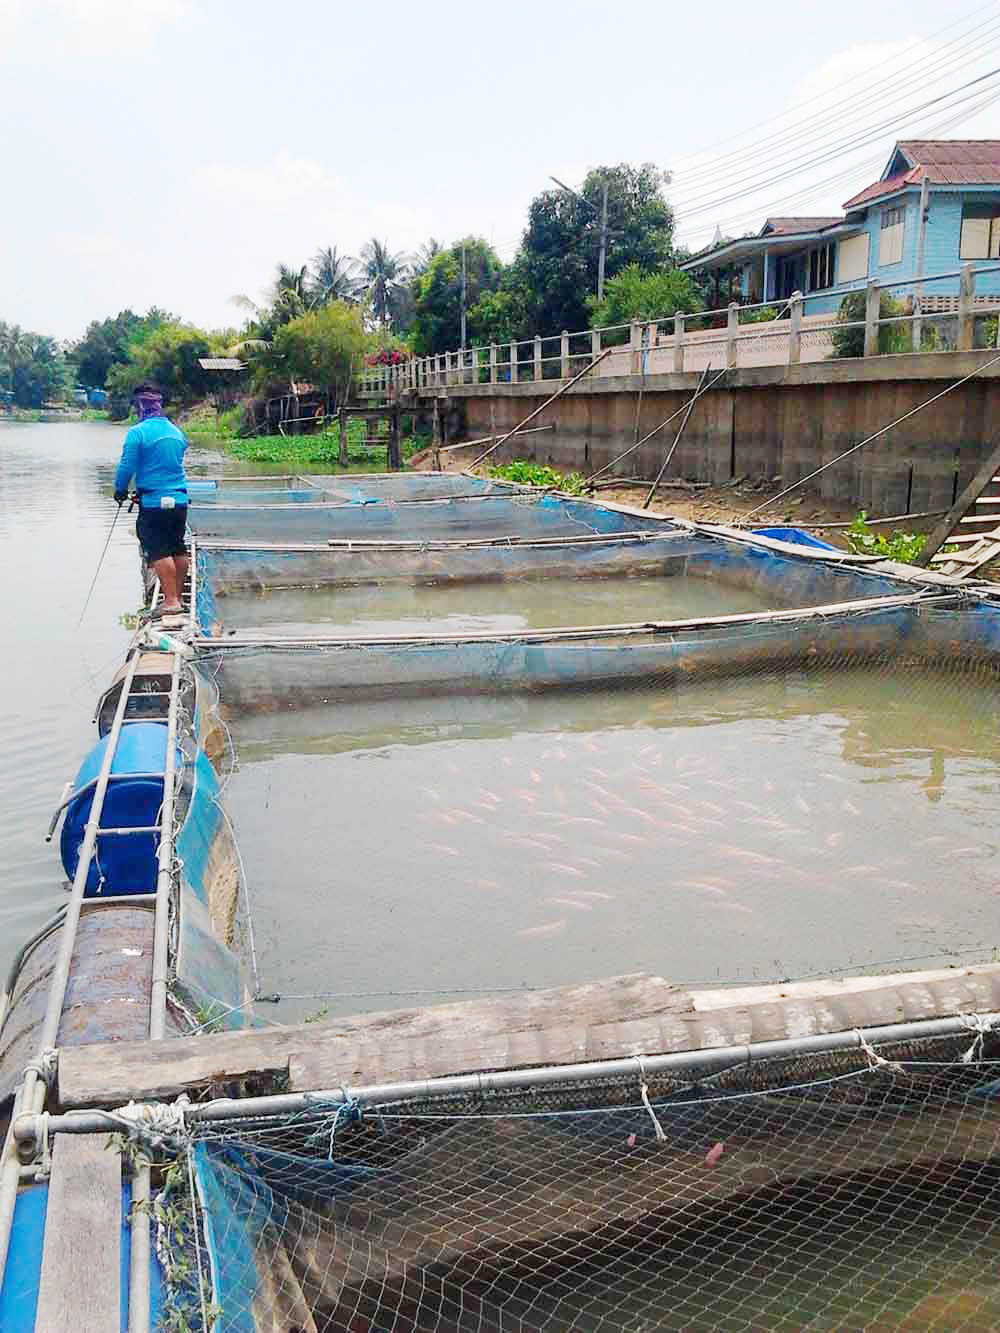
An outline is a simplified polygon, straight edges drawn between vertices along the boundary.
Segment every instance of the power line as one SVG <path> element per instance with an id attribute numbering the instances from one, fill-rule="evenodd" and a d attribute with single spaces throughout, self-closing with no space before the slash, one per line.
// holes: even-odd
<path id="1" fill-rule="evenodd" d="M 988 9 L 995 9 L 994 0 L 989 1 L 968 15 L 956 20 L 933 32 L 928 37 L 919 39 L 896 54 L 865 68 L 843 82 L 842 88 L 864 79 L 869 80 L 874 72 L 901 58 L 911 51 L 979 15 Z M 707 146 L 702 152 L 708 152 L 718 145 L 736 142 L 760 127 L 781 119 L 799 109 L 816 104 L 828 95 L 822 94 L 806 98 L 746 127 L 746 132 L 737 136 L 727 136 Z M 827 114 L 848 99 L 844 99 L 823 110 L 822 114 Z M 968 31 L 973 32 L 983 25 L 978 25 Z M 969 32 L 954 40 L 962 40 Z"/>
<path id="2" fill-rule="evenodd" d="M 1000 68 L 995 68 L 987 73 L 917 106 L 825 151 L 819 155 L 806 161 L 800 161 L 776 174 L 755 179 L 745 176 L 734 184 L 743 184 L 745 188 L 719 196 L 695 198 L 677 216 L 687 217 L 715 209 L 736 199 L 742 198 L 769 187 L 812 167 L 844 156 L 852 150 L 873 142 L 888 130 L 908 123 L 916 115 L 1000 74 Z M 961 99 L 950 108 L 954 110 L 957 106 L 974 99 L 981 94 L 970 93 L 967 98 Z"/>

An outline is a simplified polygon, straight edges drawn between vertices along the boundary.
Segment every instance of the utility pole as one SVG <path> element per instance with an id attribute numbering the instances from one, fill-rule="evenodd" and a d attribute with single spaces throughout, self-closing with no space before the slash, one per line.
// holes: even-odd
<path id="1" fill-rule="evenodd" d="M 597 292 L 597 299 L 599 304 L 603 299 L 608 231 L 608 183 L 606 177 L 603 182 L 602 199 L 600 245 L 598 267 Z"/>
<path id="2" fill-rule="evenodd" d="M 466 245 L 463 240 L 461 256 L 461 333 L 460 346 L 464 352 L 466 345 L 466 307 L 467 285 L 466 260 Z"/>
<path id="3" fill-rule="evenodd" d="M 922 321 L 920 317 L 922 313 L 923 283 L 919 281 L 924 276 L 926 235 L 929 207 L 928 191 L 930 187 L 926 171 L 921 183 L 915 268 L 915 277 L 919 280 L 915 285 L 913 313 L 915 317 L 912 327 L 913 350 L 919 353 L 922 339 Z"/>
<path id="4" fill-rule="evenodd" d="M 608 235 L 608 182 L 605 175 L 602 192 L 602 207 L 600 211 L 586 198 L 553 176 L 549 178 L 562 190 L 578 199 L 600 219 L 600 243 L 598 265 L 597 300 L 601 301 L 603 297 Z"/>

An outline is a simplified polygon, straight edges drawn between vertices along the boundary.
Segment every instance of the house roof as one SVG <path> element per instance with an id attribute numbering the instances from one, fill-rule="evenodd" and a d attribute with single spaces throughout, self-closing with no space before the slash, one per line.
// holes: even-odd
<path id="1" fill-rule="evenodd" d="M 920 184 L 925 177 L 931 185 L 1000 185 L 1000 140 L 905 140 L 896 144 L 882 179 L 865 188 L 845 203 L 845 209 L 856 208 L 876 198 L 887 196 L 907 187 Z M 898 165 L 906 168 L 892 171 Z"/>
<path id="2" fill-rule="evenodd" d="M 207 371 L 219 371 L 242 370 L 247 369 L 246 363 L 236 357 L 207 357 L 198 359 L 201 368 Z"/>
<path id="3" fill-rule="evenodd" d="M 837 224 L 843 221 L 842 216 L 811 216 L 767 217 L 759 235 L 772 234 L 780 234 L 817 231 L 829 226 Z"/>

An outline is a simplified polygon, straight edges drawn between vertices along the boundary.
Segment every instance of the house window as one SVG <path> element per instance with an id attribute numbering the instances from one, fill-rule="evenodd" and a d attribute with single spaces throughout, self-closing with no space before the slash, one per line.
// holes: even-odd
<path id="1" fill-rule="evenodd" d="M 866 231 L 839 241 L 839 282 L 844 283 L 867 277 L 868 272 L 869 252 L 869 236 Z"/>
<path id="2" fill-rule="evenodd" d="M 967 204 L 963 207 L 960 243 L 960 258 L 966 260 L 996 258 L 1000 255 L 1000 205 L 978 204 Z"/>
<path id="3" fill-rule="evenodd" d="M 813 291 L 834 286 L 834 245 L 832 243 L 810 250 L 808 258 L 808 290 Z"/>
<path id="4" fill-rule="evenodd" d="M 879 251 L 879 265 L 886 265 L 900 262 L 902 258 L 905 210 L 901 205 L 882 209 L 881 214 L 880 244 Z"/>

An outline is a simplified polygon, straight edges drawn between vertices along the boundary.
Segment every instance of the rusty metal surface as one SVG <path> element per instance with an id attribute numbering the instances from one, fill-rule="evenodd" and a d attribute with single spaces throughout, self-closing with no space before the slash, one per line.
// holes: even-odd
<path id="1" fill-rule="evenodd" d="M 152 960 L 153 910 L 115 905 L 88 910 L 80 919 L 58 1039 L 59 1046 L 76 1046 L 99 1042 L 141 1040 L 148 1036 Z M 10 1096 L 28 1061 L 35 1057 L 61 931 L 54 931 L 29 955 L 21 971 L 0 1039 L 0 1104 Z"/>

